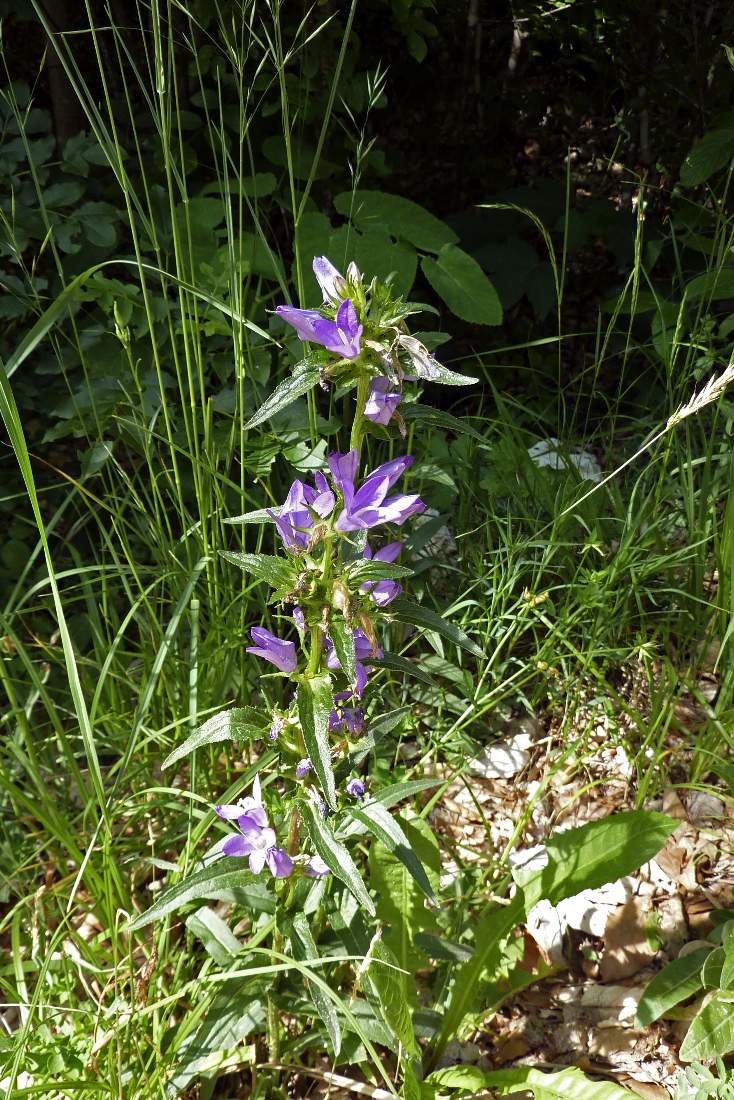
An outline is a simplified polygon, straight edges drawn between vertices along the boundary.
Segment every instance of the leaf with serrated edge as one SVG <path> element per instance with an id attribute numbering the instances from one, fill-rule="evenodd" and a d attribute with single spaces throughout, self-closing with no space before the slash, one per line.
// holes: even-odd
<path id="1" fill-rule="evenodd" d="M 308 366 L 300 370 L 296 369 L 293 375 L 284 380 L 266 400 L 257 412 L 245 425 L 245 429 L 250 429 L 270 418 L 287 407 L 314 387 L 319 380 L 319 367 Z"/>
<path id="2" fill-rule="evenodd" d="M 250 715 L 254 712 L 249 708 L 234 708 L 214 716 L 208 720 L 166 757 L 161 766 L 164 770 L 203 745 L 229 741 L 244 741 L 263 737 L 264 726 L 255 725 Z"/>
<path id="3" fill-rule="evenodd" d="M 313 846 L 335 876 L 346 885 L 357 901 L 374 917 L 375 913 L 374 904 L 367 891 L 360 874 L 349 852 L 343 844 L 337 840 L 327 822 L 321 819 L 318 810 L 310 803 L 304 802 L 300 804 L 301 814 Z"/>
<path id="4" fill-rule="evenodd" d="M 333 1001 L 325 995 L 320 986 L 306 979 L 306 983 L 314 1005 L 326 1028 L 331 1041 L 334 1054 L 338 1055 L 341 1048 L 342 1036 L 338 1015 Z M 304 913 L 298 913 L 293 917 L 292 924 L 294 940 L 300 945 L 303 957 L 307 960 L 314 960 L 320 958 L 318 950 L 310 930 L 308 922 Z"/>
<path id="5" fill-rule="evenodd" d="M 450 641 L 465 649 L 476 657 L 483 658 L 483 652 L 466 634 L 463 630 L 448 622 L 431 610 L 399 596 L 391 602 L 387 612 L 398 621 L 424 629 L 435 631 Z"/>
<path id="6" fill-rule="evenodd" d="M 135 931 L 150 923 L 178 910 L 190 901 L 202 899 L 215 899 L 219 896 L 245 887 L 256 882 L 258 878 L 248 870 L 240 857 L 226 857 L 194 873 L 164 892 L 151 908 L 134 919 L 129 926 L 129 931 Z"/>
<path id="7" fill-rule="evenodd" d="M 354 632 L 344 619 L 334 616 L 330 622 L 329 634 L 342 670 L 350 685 L 354 686 L 356 681 L 356 660 L 354 636 Z"/>
<path id="8" fill-rule="evenodd" d="M 266 583 L 275 588 L 287 587 L 292 589 L 298 576 L 298 569 L 290 562 L 272 555 L 258 554 L 251 554 L 227 551 L 219 551 L 220 555 L 227 561 L 252 574 L 255 579 Z"/>
<path id="9" fill-rule="evenodd" d="M 332 809 L 336 809 L 336 794 L 334 776 L 332 768 L 328 726 L 329 717 L 333 703 L 331 680 L 327 673 L 312 677 L 304 677 L 299 683 L 297 691 L 297 703 L 299 718 L 307 752 L 320 783 L 327 803 Z"/>
<path id="10" fill-rule="evenodd" d="M 353 806 L 349 812 L 358 820 L 400 860 L 415 880 L 419 887 L 428 898 L 433 900 L 434 896 L 430 883 L 421 862 L 413 851 L 403 830 L 397 820 L 382 803 L 370 801 L 361 806 Z"/>

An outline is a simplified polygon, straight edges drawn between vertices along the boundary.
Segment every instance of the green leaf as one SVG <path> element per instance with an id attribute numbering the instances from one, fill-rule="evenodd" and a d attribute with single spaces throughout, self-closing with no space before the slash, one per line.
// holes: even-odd
<path id="1" fill-rule="evenodd" d="M 433 631 L 470 652 L 474 656 L 480 658 L 484 656 L 483 652 L 466 634 L 463 630 L 448 622 L 431 610 L 421 606 L 403 597 L 398 597 L 390 603 L 387 613 L 398 621 Z"/>
<path id="2" fill-rule="evenodd" d="M 361 823 L 402 862 L 425 895 L 433 901 L 434 896 L 432 888 L 425 870 L 412 848 L 408 839 L 398 821 L 382 802 L 368 801 L 359 806 L 355 806 L 350 809 L 352 816 Z"/>
<path id="3" fill-rule="evenodd" d="M 334 1003 L 316 983 L 310 982 L 306 977 L 306 985 L 314 1005 L 325 1026 L 331 1042 L 333 1052 L 336 1057 L 341 1049 L 342 1035 L 338 1016 Z M 296 958 L 303 960 L 313 960 L 321 958 L 312 936 L 306 916 L 301 912 L 294 916 L 292 922 L 292 941 L 296 954 Z"/>
<path id="4" fill-rule="evenodd" d="M 370 950 L 370 961 L 366 973 L 366 983 L 377 1000 L 381 1014 L 385 1023 L 408 1054 L 417 1053 L 417 1047 L 409 1004 L 403 988 L 403 979 L 408 976 L 401 973 L 397 959 L 388 946 L 380 940 L 376 940 Z"/>
<path id="5" fill-rule="evenodd" d="M 436 260 L 424 256 L 421 261 L 422 270 L 433 288 L 457 317 L 470 323 L 492 325 L 500 325 L 503 317 L 501 303 L 493 286 L 478 263 L 468 254 L 453 244 L 447 244 L 442 247 Z"/>
<path id="6" fill-rule="evenodd" d="M 515 1069 L 483 1072 L 476 1067 L 456 1066 L 436 1071 L 427 1079 L 443 1088 L 469 1090 L 474 1093 L 481 1089 L 490 1090 L 497 1095 L 513 1095 L 530 1091 L 536 1100 L 630 1100 L 635 1094 L 614 1083 L 593 1080 L 574 1067 L 554 1072 L 548 1072 L 530 1067 L 522 1067 Z"/>
<path id="7" fill-rule="evenodd" d="M 234 708 L 214 716 L 208 720 L 166 757 L 161 766 L 163 770 L 203 745 L 228 741 L 244 741 L 262 737 L 264 732 L 264 724 L 259 712 L 249 707 Z"/>
<path id="8" fill-rule="evenodd" d="M 431 959 L 456 963 L 465 961 L 472 956 L 472 950 L 465 946 L 427 932 L 420 932 L 414 935 L 414 943 Z"/>
<path id="9" fill-rule="evenodd" d="M 414 569 L 407 567 L 372 559 L 365 559 L 350 563 L 347 569 L 347 575 L 350 582 L 356 585 L 369 581 L 377 581 L 385 579 L 399 579 L 413 575 Z"/>
<path id="10" fill-rule="evenodd" d="M 720 976 L 720 984 L 722 989 L 730 990 L 734 988 L 734 935 L 730 934 L 725 942 L 724 947 L 725 955 Z"/>
<path id="11" fill-rule="evenodd" d="M 313 846 L 335 876 L 341 880 L 357 901 L 371 916 L 375 916 L 375 906 L 366 889 L 361 876 L 348 850 L 334 835 L 328 823 L 322 819 L 318 811 L 310 802 L 300 802 L 300 811 Z"/>
<path id="12" fill-rule="evenodd" d="M 695 303 L 701 299 L 718 300 L 734 297 L 734 268 L 728 267 L 717 267 L 694 278 L 686 287 L 686 302 Z"/>
<path id="13" fill-rule="evenodd" d="M 716 1057 L 723 1057 L 734 1049 L 734 993 L 720 991 L 710 996 L 694 1018 L 680 1048 L 679 1056 L 681 1060 L 686 1062 L 711 1060 Z"/>
<path id="14" fill-rule="evenodd" d="M 195 1033 L 184 1040 L 177 1052 L 175 1074 L 168 1083 L 172 1095 L 180 1096 L 198 1075 L 210 1072 L 224 1059 L 227 1053 L 237 1047 L 251 1034 L 264 1030 L 266 1014 L 262 1001 L 253 998 L 252 983 L 250 978 L 230 980 L 224 983 L 215 995 L 203 1021 Z"/>
<path id="15" fill-rule="evenodd" d="M 240 857 L 225 857 L 189 876 L 164 892 L 151 908 L 134 919 L 129 926 L 129 931 L 135 931 L 150 923 L 178 910 L 191 901 L 203 899 L 216 900 L 231 900 L 233 892 L 238 893 L 247 887 L 256 883 L 257 877 L 247 870 Z"/>
<path id="16" fill-rule="evenodd" d="M 723 967 L 725 960 L 725 951 L 723 947 L 717 947 L 709 953 L 701 968 L 701 981 L 704 989 L 710 990 L 722 988 L 722 977 Z"/>
<path id="17" fill-rule="evenodd" d="M 528 909 L 544 897 L 553 905 L 586 889 L 594 889 L 628 875 L 657 854 L 677 825 L 671 817 L 652 811 L 635 810 L 621 813 L 555 834 L 547 841 L 548 867 L 533 874 L 530 881 L 518 882 L 523 888 Z"/>
<path id="18" fill-rule="evenodd" d="M 185 923 L 190 932 L 201 940 L 207 953 L 221 966 L 230 966 L 233 957 L 243 949 L 243 945 L 234 935 L 224 920 L 211 908 L 203 905 L 199 910 L 187 917 Z"/>
<path id="19" fill-rule="evenodd" d="M 481 443 L 486 444 L 487 440 L 483 435 L 468 424 L 466 419 L 460 419 L 440 409 L 436 409 L 416 403 L 406 403 L 400 410 L 404 420 L 431 425 L 458 434 L 465 434 Z M 464 382 L 470 381 L 465 377 Z"/>
<path id="20" fill-rule="evenodd" d="M 351 219 L 360 228 L 388 228 L 394 237 L 407 241 L 419 248 L 436 253 L 445 246 L 455 244 L 459 239 L 450 227 L 419 205 L 401 196 L 380 191 L 358 190 L 354 192 L 343 192 L 335 197 L 334 206 L 340 214 Z"/>
<path id="21" fill-rule="evenodd" d="M 327 674 L 321 674 L 314 677 L 304 677 L 300 680 L 297 691 L 297 700 L 298 712 L 306 748 L 314 770 L 319 780 L 327 803 L 331 809 L 336 809 L 336 794 L 334 776 L 332 768 L 328 726 L 329 717 L 333 704 L 331 677 Z"/>
<path id="22" fill-rule="evenodd" d="M 334 648 L 342 670 L 350 685 L 354 686 L 356 682 L 356 661 L 354 631 L 343 618 L 335 615 L 330 621 L 329 630 L 329 636 L 333 642 Z"/>
<path id="23" fill-rule="evenodd" d="M 230 524 L 239 524 L 272 522 L 272 518 L 269 514 L 267 509 L 259 509 L 234 517 L 225 519 L 224 522 Z"/>
<path id="24" fill-rule="evenodd" d="M 293 375 L 284 380 L 272 393 L 246 425 L 246 429 L 250 429 L 270 418 L 287 407 L 314 387 L 319 380 L 319 367 L 310 364 L 305 360 L 296 366 Z"/>
<path id="25" fill-rule="evenodd" d="M 227 561 L 252 574 L 256 580 L 266 583 L 276 589 L 292 589 L 297 578 L 298 570 L 291 562 L 273 555 L 255 554 L 219 550 L 220 555 Z"/>
<path id="26" fill-rule="evenodd" d="M 695 143 L 680 169 L 680 181 L 684 186 L 695 187 L 706 181 L 717 171 L 729 165 L 734 155 L 734 128 L 722 128 L 709 131 Z"/>
<path id="27" fill-rule="evenodd" d="M 372 665 L 385 668 L 395 672 L 401 672 L 414 677 L 431 686 L 435 687 L 437 682 L 426 672 L 421 667 L 418 663 L 409 660 L 398 654 L 385 653 L 382 658 L 369 658 Z"/>
<path id="28" fill-rule="evenodd" d="M 675 960 L 663 968 L 648 984 L 638 1005 L 636 1016 L 636 1027 L 645 1028 L 658 1019 L 671 1008 L 692 996 L 702 988 L 701 970 L 703 963 L 710 952 L 710 948 L 703 948 Z"/>

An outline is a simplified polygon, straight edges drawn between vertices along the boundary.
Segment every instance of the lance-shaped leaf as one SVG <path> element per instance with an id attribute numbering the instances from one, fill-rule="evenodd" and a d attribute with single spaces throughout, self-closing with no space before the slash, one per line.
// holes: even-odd
<path id="1" fill-rule="evenodd" d="M 358 821 L 394 854 L 406 868 L 426 896 L 433 901 L 434 896 L 427 874 L 397 819 L 389 811 L 383 803 L 375 801 L 369 801 L 360 806 L 350 807 L 350 813 Z"/>
<path id="2" fill-rule="evenodd" d="M 226 560 L 252 575 L 256 580 L 264 582 L 277 589 L 293 589 L 298 575 L 298 571 L 290 560 L 271 555 L 246 553 L 226 551 L 220 551 L 220 555 Z"/>
<path id="3" fill-rule="evenodd" d="M 306 978 L 306 984 L 315 1008 L 324 1024 L 330 1039 L 334 1055 L 338 1055 L 341 1048 L 342 1034 L 338 1016 L 334 1002 L 328 997 L 320 986 Z M 319 959 L 320 955 L 311 933 L 305 914 L 301 912 L 295 915 L 292 922 L 292 944 L 296 958 L 302 961 Z"/>
<path id="4" fill-rule="evenodd" d="M 483 652 L 468 636 L 463 630 L 448 622 L 431 610 L 402 597 L 398 597 L 390 603 L 388 613 L 394 618 L 401 622 L 434 631 L 454 643 L 465 649 L 476 657 L 483 658 Z"/>
<path id="5" fill-rule="evenodd" d="M 442 1091 L 447 1089 L 475 1093 L 490 1090 L 495 1096 L 514 1095 L 531 1093 L 535 1100 L 633 1100 L 635 1094 L 615 1083 L 593 1080 L 573 1066 L 554 1072 L 529 1067 L 485 1072 L 475 1066 L 451 1066 L 432 1073 L 428 1079 L 429 1083 L 438 1086 Z"/>
<path id="6" fill-rule="evenodd" d="M 404 991 L 403 974 L 396 957 L 387 945 L 377 938 L 372 944 L 369 953 L 369 962 L 364 981 L 377 1001 L 382 1019 L 408 1054 L 416 1053 L 417 1047 L 409 1004 Z"/>
<path id="7" fill-rule="evenodd" d="M 313 846 L 335 876 L 340 879 L 349 890 L 360 905 L 371 915 L 375 916 L 375 906 L 367 891 L 361 876 L 348 850 L 335 836 L 327 821 L 322 819 L 317 809 L 308 801 L 299 804 L 302 817 Z"/>
<path id="8" fill-rule="evenodd" d="M 636 1016 L 636 1027 L 645 1028 L 658 1019 L 667 1011 L 697 993 L 703 986 L 702 965 L 712 949 L 706 947 L 674 960 L 662 969 L 648 984 L 638 1005 Z"/>
<path id="9" fill-rule="evenodd" d="M 335 615 L 330 621 L 329 634 L 342 670 L 351 686 L 356 683 L 356 661 L 354 631 L 343 618 Z"/>
<path id="10" fill-rule="evenodd" d="M 436 683 L 432 676 L 422 669 L 421 665 L 417 662 L 411 661 L 398 654 L 390 653 L 385 653 L 382 658 L 370 658 L 371 664 L 378 667 L 383 667 L 396 672 L 402 672 L 414 677 L 435 688 Z"/>
<path id="11" fill-rule="evenodd" d="M 166 757 L 161 766 L 164 770 L 203 745 L 229 741 L 240 742 L 263 737 L 266 723 L 258 711 L 250 707 L 230 709 L 209 719 Z"/>
<path id="12" fill-rule="evenodd" d="M 318 366 L 305 360 L 295 368 L 293 375 L 286 379 L 276 388 L 246 425 L 246 429 L 253 428 L 283 410 L 314 387 L 318 383 L 320 374 Z"/>
<path id="13" fill-rule="evenodd" d="M 681 1046 L 679 1054 L 682 1061 L 708 1061 L 718 1057 L 723 1057 L 734 1050 L 734 991 L 718 991 L 709 995 L 692 1022 Z"/>
<path id="14" fill-rule="evenodd" d="M 468 424 L 466 418 L 460 419 L 442 410 L 411 402 L 404 405 L 400 412 L 404 420 L 427 424 L 459 434 L 465 434 L 486 446 L 487 438 Z"/>
<path id="15" fill-rule="evenodd" d="M 365 559 L 351 563 L 346 572 L 351 583 L 360 584 L 369 581 L 377 581 L 385 579 L 398 580 L 412 575 L 414 570 L 408 567 L 373 559 Z"/>
<path id="16" fill-rule="evenodd" d="M 178 910 L 191 901 L 203 899 L 214 900 L 244 900 L 248 888 L 257 885 L 257 877 L 247 870 L 241 859 L 236 857 L 228 857 L 217 861 L 181 881 L 164 892 L 151 908 L 131 922 L 129 931 L 135 931 L 150 923 Z M 256 908 L 273 911 L 274 907 L 272 897 L 266 898 L 254 891 L 252 897 Z"/>
<path id="17" fill-rule="evenodd" d="M 272 522 L 272 518 L 269 514 L 268 509 L 259 509 L 230 518 L 227 518 L 223 521 L 228 524 L 239 524 L 256 523 L 260 524 L 268 522 Z"/>
<path id="18" fill-rule="evenodd" d="M 315 772 L 320 782 L 326 801 L 331 809 L 336 809 L 336 793 L 334 776 L 331 761 L 328 724 L 333 702 L 331 679 L 326 673 L 311 677 L 303 677 L 299 683 L 297 691 L 297 702 L 299 718 L 307 752 Z"/>

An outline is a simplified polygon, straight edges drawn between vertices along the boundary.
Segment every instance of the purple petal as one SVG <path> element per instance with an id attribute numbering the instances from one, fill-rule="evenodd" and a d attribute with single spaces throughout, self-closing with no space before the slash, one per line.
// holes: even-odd
<path id="1" fill-rule="evenodd" d="M 259 874 L 264 868 L 267 856 L 267 852 L 264 850 L 257 850 L 251 852 L 249 855 L 249 866 L 253 874 Z"/>
<path id="2" fill-rule="evenodd" d="M 219 804 L 214 807 L 217 814 L 225 820 L 235 820 L 243 814 L 243 807 L 239 804 Z"/>
<path id="3" fill-rule="evenodd" d="M 292 873 L 293 867 L 293 861 L 290 856 L 283 848 L 271 847 L 267 853 L 267 862 L 274 877 L 279 878 L 283 878 L 287 877 Z"/>
<path id="4" fill-rule="evenodd" d="M 402 543 L 399 541 L 394 541 L 386 545 L 374 553 L 373 560 L 382 561 L 388 563 L 392 563 L 395 561 L 402 549 Z"/>
<path id="5" fill-rule="evenodd" d="M 253 627 L 250 632 L 254 642 L 259 643 L 254 646 L 246 647 L 246 652 L 259 656 L 276 666 L 281 672 L 288 673 L 295 671 L 297 664 L 295 642 L 282 640 L 263 627 Z"/>
<path id="6" fill-rule="evenodd" d="M 369 481 L 374 478 L 388 478 L 390 489 L 402 475 L 414 462 L 414 458 L 409 455 L 397 457 L 379 466 L 370 474 L 366 480 Z"/>
<path id="7" fill-rule="evenodd" d="M 343 358 L 354 359 L 361 353 L 361 338 L 363 327 L 359 322 L 357 315 L 351 300 L 347 298 L 341 304 L 337 313 L 336 321 L 331 321 L 323 318 L 313 322 L 313 329 L 316 340 L 329 350 Z"/>
<path id="8" fill-rule="evenodd" d="M 297 605 L 294 605 L 292 613 L 294 622 L 299 632 L 303 633 L 306 628 L 306 622 L 304 613 L 301 607 Z"/>
<path id="9" fill-rule="evenodd" d="M 231 856 L 246 856 L 250 854 L 251 850 L 250 846 L 242 836 L 234 834 L 226 838 L 222 846 L 222 851 L 224 855 Z"/>
<path id="10" fill-rule="evenodd" d="M 325 255 L 313 258 L 313 271 L 316 279 L 322 291 L 324 302 L 330 301 L 335 302 L 340 298 L 346 288 L 345 279 Z"/>
<path id="11" fill-rule="evenodd" d="M 386 500 L 380 510 L 381 514 L 380 522 L 402 524 L 409 518 L 424 511 L 426 506 L 417 495 L 397 495 Z"/>
<path id="12" fill-rule="evenodd" d="M 322 877 L 330 873 L 330 869 L 323 859 L 319 855 L 314 855 L 308 862 L 304 870 L 305 875 L 313 878 Z"/>
<path id="13" fill-rule="evenodd" d="M 376 605 L 382 608 L 386 606 L 402 593 L 402 585 L 393 580 L 382 580 L 375 584 L 371 591 L 371 596 Z"/>
<path id="14" fill-rule="evenodd" d="M 324 319 L 317 310 L 302 309 L 286 305 L 280 305 L 275 310 L 276 314 L 289 324 L 294 327 L 299 338 L 303 341 L 321 342 L 315 334 L 315 323 Z"/>
<path id="15" fill-rule="evenodd" d="M 364 412 L 365 416 L 373 422 L 383 425 L 387 425 L 400 402 L 402 398 L 399 392 L 388 392 L 390 385 L 388 379 L 379 377 L 371 379 L 371 386 Z"/>
<path id="16" fill-rule="evenodd" d="M 354 797 L 361 800 L 364 796 L 366 789 L 365 783 L 361 779 L 353 778 L 347 782 L 345 790 Z"/>

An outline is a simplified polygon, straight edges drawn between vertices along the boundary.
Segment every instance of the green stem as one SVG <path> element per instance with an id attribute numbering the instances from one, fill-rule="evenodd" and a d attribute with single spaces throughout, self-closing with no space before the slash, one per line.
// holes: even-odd
<path id="1" fill-rule="evenodd" d="M 350 449 L 356 449 L 359 454 L 363 431 L 364 411 L 367 401 L 369 393 L 370 379 L 367 374 L 362 374 L 358 380 L 357 387 L 356 409 L 351 431 L 350 444 Z"/>
<path id="2" fill-rule="evenodd" d="M 318 673 L 320 662 L 323 639 L 323 635 L 320 626 L 311 627 L 311 643 L 308 666 L 305 674 L 309 678 L 313 677 Z"/>

